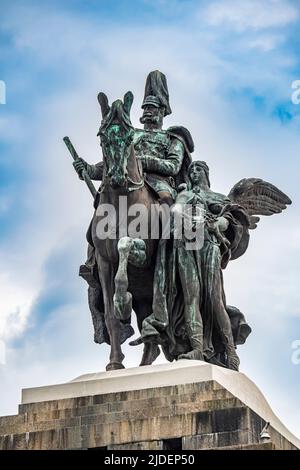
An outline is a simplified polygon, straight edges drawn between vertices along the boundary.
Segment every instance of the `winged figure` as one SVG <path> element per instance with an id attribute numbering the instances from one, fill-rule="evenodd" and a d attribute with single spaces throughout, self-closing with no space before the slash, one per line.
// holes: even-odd
<path id="1" fill-rule="evenodd" d="M 210 187 L 209 168 L 204 161 L 193 161 L 188 169 L 189 183 L 183 187 L 176 200 L 175 207 L 179 204 L 183 208 L 187 205 L 202 205 L 205 210 L 203 244 L 200 248 L 189 250 L 184 239 L 177 241 L 169 240 L 160 242 L 154 279 L 154 290 L 153 313 L 144 320 L 142 334 L 144 342 L 151 341 L 160 344 L 167 359 L 171 361 L 175 359 L 190 359 L 203 360 L 235 370 L 239 368 L 239 359 L 236 352 L 236 346 L 244 343 L 251 331 L 250 327 L 246 322 L 244 315 L 235 307 L 227 305 L 223 281 L 223 271 L 230 260 L 237 259 L 245 253 L 249 242 L 249 229 L 255 229 L 262 215 L 269 216 L 283 211 L 292 202 L 287 195 L 270 183 L 257 178 L 242 179 L 232 188 L 228 196 L 212 191 Z"/>

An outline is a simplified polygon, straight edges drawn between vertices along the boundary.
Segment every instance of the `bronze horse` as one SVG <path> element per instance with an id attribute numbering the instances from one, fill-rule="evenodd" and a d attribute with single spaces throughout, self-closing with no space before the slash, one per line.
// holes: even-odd
<path id="1" fill-rule="evenodd" d="M 153 279 L 158 240 L 150 237 L 151 217 L 153 213 L 153 206 L 159 207 L 155 193 L 147 185 L 144 180 L 141 164 L 136 157 L 133 146 L 134 129 L 130 120 L 130 112 L 133 100 L 132 92 L 127 92 L 124 97 L 124 101 L 118 100 L 109 105 L 106 95 L 102 92 L 97 97 L 102 110 L 102 120 L 99 132 L 103 155 L 104 166 L 102 183 L 98 205 L 93 218 L 91 231 L 103 296 L 104 318 L 111 348 L 109 362 L 105 370 L 119 369 L 124 367 L 122 363 L 124 358 L 121 348 L 121 336 L 122 324 L 130 322 L 131 310 L 135 310 L 139 330 L 141 330 L 143 319 L 152 312 L 153 284 Z M 130 208 L 136 204 L 140 205 L 147 220 L 148 233 L 138 238 L 131 238 L 127 236 L 127 229 L 134 218 L 130 213 Z M 148 342 L 144 347 L 141 365 L 151 364 L 159 354 L 159 347 Z M 115 217 L 108 223 L 105 208 L 113 206 L 115 210 Z M 126 200 L 128 219 L 124 224 L 124 208 L 120 202 Z M 102 227 L 107 221 L 107 231 L 104 237 Z"/>

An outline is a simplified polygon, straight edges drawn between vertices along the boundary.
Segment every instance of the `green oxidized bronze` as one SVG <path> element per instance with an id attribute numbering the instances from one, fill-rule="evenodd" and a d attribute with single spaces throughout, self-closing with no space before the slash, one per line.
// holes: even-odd
<path id="1" fill-rule="evenodd" d="M 154 280 L 154 290 L 153 313 L 143 322 L 142 340 L 160 343 L 168 360 L 179 359 L 192 359 L 205 360 L 237 370 L 239 362 L 234 346 L 243 342 L 251 330 L 246 323 L 243 315 L 234 308 L 234 314 L 238 323 L 232 325 L 230 320 L 232 308 L 226 306 L 223 284 L 222 271 L 226 266 L 230 256 L 234 256 L 235 250 L 243 250 L 247 247 L 249 221 L 245 210 L 235 204 L 226 196 L 210 190 L 209 171 L 205 162 L 195 161 L 190 165 L 189 172 L 190 181 L 189 187 L 180 192 L 175 201 L 174 212 L 178 212 L 177 207 L 202 206 L 204 210 L 204 225 L 203 242 L 199 248 L 187 249 L 188 240 L 180 239 L 161 240 L 158 250 L 158 255 Z M 241 326 L 243 331 L 243 340 L 240 334 Z"/>
<path id="2" fill-rule="evenodd" d="M 97 95 L 103 116 L 99 133 L 104 160 L 93 166 L 79 158 L 69 140 L 65 141 L 74 159 L 74 167 L 81 179 L 85 180 L 93 194 L 95 211 L 87 234 L 88 246 L 88 257 L 79 274 L 88 282 L 88 298 L 95 331 L 95 342 L 109 344 L 111 348 L 108 370 L 123 367 L 122 343 L 134 333 L 130 323 L 132 310 L 136 314 L 138 327 L 141 335 L 132 345 L 145 343 L 141 365 L 151 364 L 162 350 L 169 361 L 180 359 L 196 359 L 238 370 L 239 362 L 235 346 L 244 343 L 251 330 L 242 313 L 235 307 L 226 304 L 222 273 L 229 261 L 243 256 L 248 246 L 250 229 L 256 228 L 260 215 L 270 215 L 281 212 L 291 201 L 285 194 L 271 184 L 256 178 L 245 179 L 236 184 L 227 196 L 215 192 L 210 189 L 209 168 L 205 162 L 191 160 L 194 144 L 189 131 L 180 125 L 163 130 L 163 118 L 171 113 L 166 77 L 157 70 L 147 76 L 141 121 L 144 129 L 134 129 L 129 118 L 134 95 L 130 92 L 110 106 L 104 92 Z M 138 204 L 145 209 L 147 229 L 141 237 L 131 237 L 121 231 L 124 211 L 120 203 L 120 195 L 126 197 L 128 210 Z M 177 238 L 174 222 L 176 217 L 189 218 L 194 229 L 200 229 L 196 208 L 200 206 L 203 211 L 202 229 L 203 233 L 202 244 L 190 249 L 186 237 Z M 170 238 L 158 240 L 152 237 L 150 228 L 153 223 L 153 206 L 163 211 L 172 206 L 172 229 Z M 116 225 L 105 238 L 99 236 L 98 227 L 105 222 L 102 210 L 107 205 L 113 206 L 116 214 Z M 96 193 L 92 180 L 102 180 L 102 185 Z M 185 213 L 186 205 L 192 206 L 192 215 Z M 128 216 L 128 227 L 135 220 Z"/>

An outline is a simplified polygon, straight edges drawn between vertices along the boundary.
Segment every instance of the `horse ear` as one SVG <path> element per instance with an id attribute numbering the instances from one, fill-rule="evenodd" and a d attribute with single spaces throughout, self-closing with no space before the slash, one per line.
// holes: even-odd
<path id="1" fill-rule="evenodd" d="M 102 92 L 100 92 L 97 98 L 101 108 L 102 116 L 103 118 L 108 114 L 110 110 L 110 106 L 109 105 L 107 96 Z"/>
<path id="2" fill-rule="evenodd" d="M 124 96 L 124 109 L 129 116 L 132 105 L 134 97 L 132 92 L 130 91 L 128 91 Z"/>

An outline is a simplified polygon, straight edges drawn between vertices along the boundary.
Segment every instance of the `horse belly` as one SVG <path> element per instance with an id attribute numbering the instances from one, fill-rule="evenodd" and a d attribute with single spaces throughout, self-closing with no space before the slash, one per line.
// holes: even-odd
<path id="1" fill-rule="evenodd" d="M 154 271 L 153 267 L 148 268 L 146 269 L 133 266 L 129 265 L 128 268 L 128 277 L 129 283 L 128 290 L 134 297 L 139 298 L 147 298 L 151 300 L 153 296 L 153 279 Z"/>

